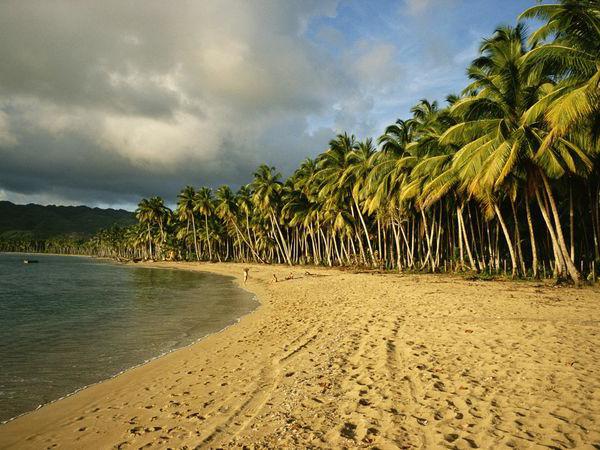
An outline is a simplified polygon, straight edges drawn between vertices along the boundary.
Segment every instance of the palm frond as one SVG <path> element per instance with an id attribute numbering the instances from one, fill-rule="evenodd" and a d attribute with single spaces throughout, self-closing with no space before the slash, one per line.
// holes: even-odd
<path id="1" fill-rule="evenodd" d="M 488 133 L 497 127 L 500 123 L 500 119 L 485 119 L 481 120 L 476 120 L 459 123 L 446 130 L 439 139 L 441 145 L 461 144 L 472 141 Z"/>

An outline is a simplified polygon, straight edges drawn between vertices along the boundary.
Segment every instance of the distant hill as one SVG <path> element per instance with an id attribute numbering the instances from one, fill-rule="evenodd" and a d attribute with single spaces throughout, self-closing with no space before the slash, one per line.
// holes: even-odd
<path id="1" fill-rule="evenodd" d="M 6 201 L 0 201 L 0 239 L 8 240 L 17 239 L 45 239 L 57 236 L 65 236 L 87 238 L 101 229 L 110 227 L 114 225 L 127 226 L 136 222 L 134 213 L 123 210 L 92 208 L 85 206 L 44 206 L 33 204 L 19 205 Z"/>

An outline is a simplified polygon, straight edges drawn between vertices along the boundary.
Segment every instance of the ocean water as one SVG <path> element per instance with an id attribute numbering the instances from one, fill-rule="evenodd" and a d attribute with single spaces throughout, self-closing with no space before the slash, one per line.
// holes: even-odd
<path id="1" fill-rule="evenodd" d="M 122 371 L 169 351 L 192 343 L 204 336 L 222 329 L 254 309 L 258 304 L 252 295 L 235 286 L 231 278 L 217 275 L 179 270 L 141 268 L 131 265 L 125 266 L 91 258 L 43 255 L 0 254 L 0 422 L 4 421 L 68 394 L 84 386 L 109 378 Z M 37 259 L 39 264 L 24 264 L 22 259 Z"/>

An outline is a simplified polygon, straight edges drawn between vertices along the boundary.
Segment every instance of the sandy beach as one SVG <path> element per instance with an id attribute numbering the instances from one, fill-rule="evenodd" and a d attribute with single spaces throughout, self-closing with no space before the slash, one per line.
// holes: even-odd
<path id="1" fill-rule="evenodd" d="M 252 266 L 246 288 L 257 295 L 262 305 L 238 323 L 191 346 L 172 353 L 0 426 L 0 448 L 226 448 L 235 447 L 260 448 L 567 448 L 600 446 L 600 289 L 556 288 L 543 283 L 467 281 L 457 277 L 355 273 L 322 269 L 292 268 L 293 280 L 284 280 L 291 270 L 281 266 Z M 236 277 L 241 284 L 243 264 L 158 263 L 154 266 L 208 271 Z M 280 281 L 272 282 L 274 272 Z"/>

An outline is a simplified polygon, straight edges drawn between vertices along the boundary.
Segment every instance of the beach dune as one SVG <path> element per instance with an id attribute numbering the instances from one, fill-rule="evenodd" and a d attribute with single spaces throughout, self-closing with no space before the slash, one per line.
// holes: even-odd
<path id="1" fill-rule="evenodd" d="M 451 448 L 529 447 L 563 448 L 600 445 L 600 381 L 599 318 L 600 293 L 597 288 L 575 289 L 528 283 L 468 281 L 447 276 L 359 274 L 326 269 L 292 269 L 293 278 L 285 281 L 289 268 L 253 265 L 245 288 L 257 294 L 262 306 L 235 325 L 189 347 L 170 354 L 0 426 L 0 448 L 218 448 L 222 447 L 275 448 Z M 228 264 L 157 263 L 157 267 L 173 267 L 232 275 L 242 282 L 244 265 Z M 280 281 L 272 282 L 274 271 Z"/>

